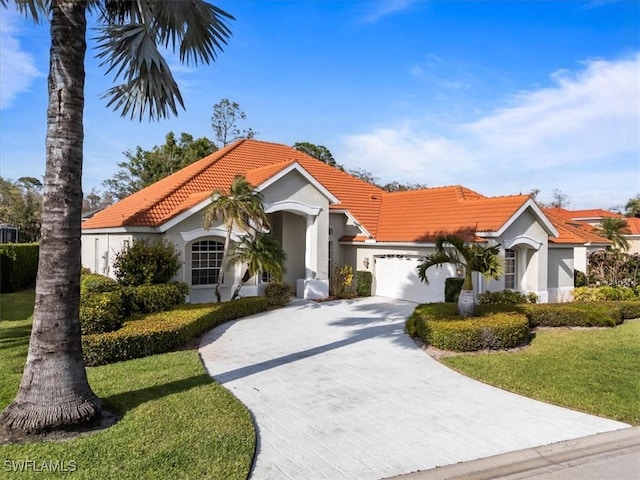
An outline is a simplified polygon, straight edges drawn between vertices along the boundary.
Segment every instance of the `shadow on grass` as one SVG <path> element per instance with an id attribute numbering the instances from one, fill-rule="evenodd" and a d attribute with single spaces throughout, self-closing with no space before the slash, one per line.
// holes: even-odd
<path id="1" fill-rule="evenodd" d="M 134 409 L 144 403 L 174 394 L 184 392 L 196 387 L 213 383 L 211 377 L 206 374 L 199 375 L 158 385 L 151 386 L 136 390 L 128 391 L 101 398 L 105 405 L 112 409 L 116 410 L 122 414 Z"/>
<path id="2" fill-rule="evenodd" d="M 0 331 L 0 349 L 6 349 L 28 345 L 31 331 L 31 324 L 6 328 L 2 328 Z"/>

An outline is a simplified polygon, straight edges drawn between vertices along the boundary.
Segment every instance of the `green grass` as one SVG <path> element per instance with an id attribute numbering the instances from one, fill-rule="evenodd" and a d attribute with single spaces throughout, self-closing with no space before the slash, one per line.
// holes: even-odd
<path id="1" fill-rule="evenodd" d="M 73 479 L 136 479 L 140 478 L 221 479 L 245 479 L 248 475 L 254 451 L 255 432 L 250 413 L 233 395 L 209 378 L 195 350 L 185 350 L 87 369 L 90 384 L 108 409 L 120 412 L 124 416 L 116 425 L 102 432 L 63 442 L 48 442 L 17 445 L 0 445 L 0 477 L 23 478 L 64 477 L 70 473 L 49 474 L 40 472 L 6 473 L 7 462 L 30 460 L 38 462 L 74 462 Z M 0 411 L 15 398 L 26 358 L 33 305 L 33 291 L 0 295 L 1 314 L 0 331 Z"/>
<path id="2" fill-rule="evenodd" d="M 577 330 L 559 329 L 537 330 L 535 338 L 529 347 L 517 352 L 497 352 L 485 354 L 444 357 L 443 363 L 469 376 L 503 389 L 554 404 L 640 426 L 640 320 L 627 322 L 613 329 L 581 329 Z"/>

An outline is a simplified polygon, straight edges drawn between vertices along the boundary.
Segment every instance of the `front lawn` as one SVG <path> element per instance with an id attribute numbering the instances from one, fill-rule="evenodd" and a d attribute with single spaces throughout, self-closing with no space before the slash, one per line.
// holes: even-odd
<path id="1" fill-rule="evenodd" d="M 184 350 L 87 369 L 90 383 L 107 408 L 121 413 L 123 417 L 116 425 L 102 432 L 64 442 L 51 442 L 16 445 L 0 445 L 1 471 L 17 470 L 21 462 L 33 461 L 40 465 L 44 462 L 63 462 L 68 467 L 72 461 L 75 468 L 74 479 L 97 479 L 177 478 L 186 479 L 245 479 L 248 475 L 252 460 L 256 437 L 250 413 L 238 400 L 225 389 L 212 381 L 205 371 L 195 350 Z M 33 304 L 33 291 L 0 295 L 0 411 L 12 401 L 18 388 L 27 351 Z M 31 470 L 21 474 L 12 474 L 11 479 L 43 476 Z M 66 476 L 68 472 L 55 475 L 44 473 L 45 477 Z"/>
<path id="2" fill-rule="evenodd" d="M 495 352 L 445 357 L 442 361 L 447 365 L 469 376 L 489 384 L 533 398 L 574 409 L 640 426 L 640 320 L 632 320 L 614 328 L 598 329 L 538 329 L 530 346 L 515 352 Z"/>

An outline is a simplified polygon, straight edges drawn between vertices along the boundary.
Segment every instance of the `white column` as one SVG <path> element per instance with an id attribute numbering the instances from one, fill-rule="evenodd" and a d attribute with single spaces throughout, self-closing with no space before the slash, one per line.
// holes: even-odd
<path id="1" fill-rule="evenodd" d="M 517 254 L 516 262 L 516 274 L 518 278 L 518 284 L 517 286 L 519 291 L 524 292 L 531 290 L 529 283 L 530 283 L 527 261 L 528 248 L 521 248 L 516 250 Z"/>
<path id="2" fill-rule="evenodd" d="M 317 242 L 315 236 L 315 215 L 306 215 L 306 236 L 305 259 L 305 279 L 311 279 L 315 278 L 314 260 L 316 257 L 315 251 Z"/>

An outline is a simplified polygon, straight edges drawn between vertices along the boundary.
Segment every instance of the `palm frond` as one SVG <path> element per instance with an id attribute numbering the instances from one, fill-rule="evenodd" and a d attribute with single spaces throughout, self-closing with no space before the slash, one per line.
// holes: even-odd
<path id="1" fill-rule="evenodd" d="M 125 116 L 142 118 L 148 114 L 150 121 L 178 114 L 178 106 L 184 108 L 184 102 L 170 69 L 161 52 L 165 48 L 179 51 L 180 61 L 186 64 L 213 61 L 231 33 L 225 22 L 234 18 L 222 10 L 201 0 L 181 1 L 153 0 L 108 0 L 100 12 L 100 26 L 97 38 L 98 58 L 102 60 L 101 66 L 107 66 L 107 73 L 115 73 L 116 80 L 123 78 L 123 83 L 108 90 L 102 97 L 109 99 L 108 104 Z"/>
<path id="2" fill-rule="evenodd" d="M 428 285 L 429 281 L 426 273 L 428 269 L 435 266 L 442 268 L 444 264 L 449 263 L 456 265 L 460 264 L 459 260 L 443 251 L 436 251 L 436 253 L 427 255 L 423 257 L 421 262 L 418 266 L 418 276 L 420 280 Z"/>
<path id="3" fill-rule="evenodd" d="M 40 23 L 42 17 L 48 17 L 51 9 L 51 0 L 13 0 L 13 2 L 17 7 L 19 12 L 34 21 L 34 23 Z M 10 2 L 7 0 L 0 0 L 0 5 L 5 8 L 8 8 Z"/>

